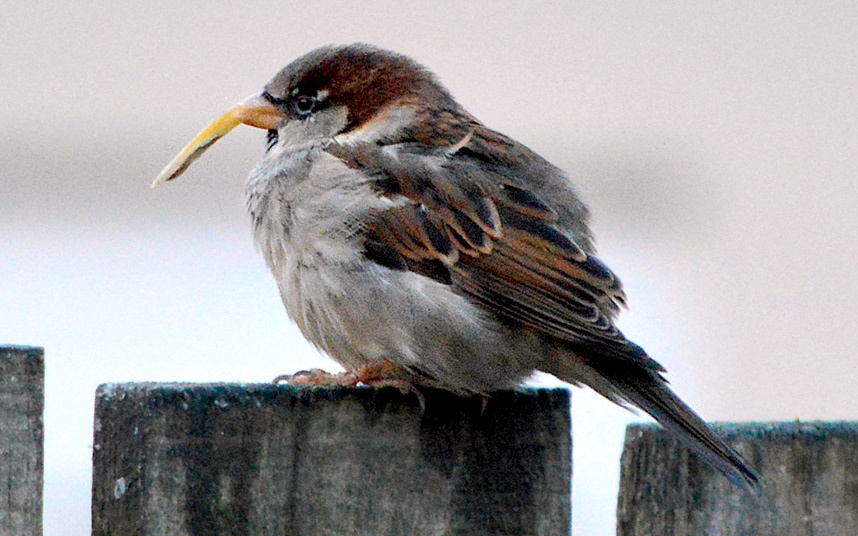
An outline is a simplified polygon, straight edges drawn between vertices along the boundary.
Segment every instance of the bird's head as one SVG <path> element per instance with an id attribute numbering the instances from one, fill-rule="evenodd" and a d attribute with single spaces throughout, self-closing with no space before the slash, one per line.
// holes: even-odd
<path id="1" fill-rule="evenodd" d="M 330 138 L 341 143 L 395 141 L 406 139 L 419 139 L 428 119 L 438 120 L 439 116 L 461 117 L 465 115 L 450 95 L 429 71 L 407 57 L 363 44 L 320 48 L 305 55 L 283 68 L 265 87 L 263 91 L 244 100 L 219 117 L 202 131 L 159 174 L 152 186 L 177 178 L 209 147 L 240 123 L 268 130 L 274 138 L 290 144 Z"/>

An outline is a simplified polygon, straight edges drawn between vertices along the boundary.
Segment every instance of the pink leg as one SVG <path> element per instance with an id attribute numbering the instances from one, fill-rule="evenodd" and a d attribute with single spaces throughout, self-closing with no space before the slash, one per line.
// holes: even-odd
<path id="1" fill-rule="evenodd" d="M 377 388 L 392 386 L 397 388 L 406 393 L 411 391 L 413 376 L 402 368 L 395 365 L 386 359 L 370 362 L 360 367 L 355 371 L 349 371 L 333 374 L 320 369 L 313 369 L 301 371 L 291 375 L 280 375 L 272 381 L 276 384 L 283 383 L 291 385 L 315 387 L 339 387 L 356 386 L 360 384 Z"/>

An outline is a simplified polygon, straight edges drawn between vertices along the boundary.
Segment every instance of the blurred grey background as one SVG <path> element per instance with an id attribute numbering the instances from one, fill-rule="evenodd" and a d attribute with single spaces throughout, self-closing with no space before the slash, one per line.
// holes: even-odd
<path id="1" fill-rule="evenodd" d="M 486 124 L 523 142 L 568 171 L 591 206 L 601 255 L 625 281 L 631 305 L 620 326 L 668 368 L 673 387 L 708 420 L 856 419 L 858 217 L 858 4 L 851 2 L 340 2 L 213 2 L 82 3 L 6 2 L 0 20 L 0 282 L 0 342 L 45 346 L 47 363 L 45 528 L 48 536 L 88 534 L 93 389 L 101 382 L 158 380 L 259 382 L 305 367 L 337 368 L 310 348 L 286 319 L 273 282 L 253 248 L 241 196 L 245 176 L 263 152 L 264 132 L 242 127 L 213 148 L 180 180 L 150 191 L 152 178 L 199 129 L 240 99 L 256 91 L 283 65 L 318 45 L 364 41 L 411 55 L 435 71 L 463 104 Z M 575 431 L 574 527 L 576 536 L 613 534 L 618 460 L 625 422 L 638 417 L 578 390 L 573 397 Z"/>

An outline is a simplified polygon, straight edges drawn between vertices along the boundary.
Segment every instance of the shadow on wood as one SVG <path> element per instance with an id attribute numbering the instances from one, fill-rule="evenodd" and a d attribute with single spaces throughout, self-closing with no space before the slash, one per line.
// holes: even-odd
<path id="1" fill-rule="evenodd" d="M 12 346 L 1 346 L 0 351 L 0 536 L 42 536 L 43 459 L 44 357 L 42 348 Z"/>
<path id="2" fill-rule="evenodd" d="M 395 535 L 447 534 L 476 535 L 570 534 L 571 449 L 569 392 L 561 389 L 502 392 L 492 397 L 483 413 L 479 399 L 463 399 L 442 391 L 425 390 L 426 410 L 423 414 L 414 396 L 391 389 L 305 389 L 268 385 L 119 384 L 99 386 L 96 399 L 93 498 L 93 534 L 198 535 L 348 534 Z"/>
<path id="3" fill-rule="evenodd" d="M 749 492 L 731 485 L 726 479 L 691 453 L 666 431 L 654 425 L 628 427 L 622 461 L 620 489 L 618 504 L 618 536 L 648 535 L 675 536 L 714 534 L 721 536 L 787 536 L 858 535 L 858 423 L 793 422 L 789 423 L 755 423 L 715 427 L 727 440 L 759 473 L 761 480 L 758 492 Z"/>

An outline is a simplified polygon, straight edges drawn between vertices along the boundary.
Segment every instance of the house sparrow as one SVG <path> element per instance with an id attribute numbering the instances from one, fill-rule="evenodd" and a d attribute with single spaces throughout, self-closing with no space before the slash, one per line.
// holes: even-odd
<path id="1" fill-rule="evenodd" d="M 176 178 L 208 147 L 240 123 L 268 130 L 266 155 L 249 176 L 245 192 L 256 242 L 277 282 L 285 308 L 307 339 L 345 367 L 350 382 L 399 382 L 438 387 L 462 394 L 485 394 L 515 387 L 535 371 L 544 371 L 574 385 L 585 384 L 617 404 L 641 407 L 736 483 L 754 484 L 758 479 L 741 458 L 671 391 L 662 375 L 665 369 L 615 327 L 614 319 L 626 299 L 620 281 L 595 254 L 587 210 L 565 173 L 520 143 L 490 129 L 464 110 L 429 71 L 405 56 L 362 44 L 316 49 L 285 67 L 257 94 L 241 102 L 207 127 L 160 173 L 153 186 Z"/>

